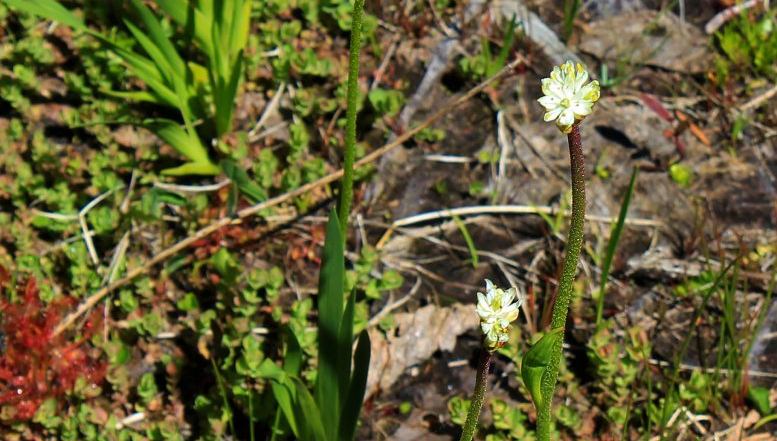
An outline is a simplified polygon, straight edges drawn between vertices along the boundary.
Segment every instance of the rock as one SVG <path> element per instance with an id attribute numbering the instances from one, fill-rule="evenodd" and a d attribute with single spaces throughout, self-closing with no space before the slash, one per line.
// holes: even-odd
<path id="1" fill-rule="evenodd" d="M 591 23 L 581 39 L 579 49 L 607 62 L 616 63 L 626 60 L 631 64 L 643 64 L 674 71 L 693 73 L 703 73 L 708 69 L 709 63 L 713 58 L 707 43 L 707 38 L 700 29 L 684 21 L 669 11 L 660 12 L 648 10 L 626 12 Z"/>

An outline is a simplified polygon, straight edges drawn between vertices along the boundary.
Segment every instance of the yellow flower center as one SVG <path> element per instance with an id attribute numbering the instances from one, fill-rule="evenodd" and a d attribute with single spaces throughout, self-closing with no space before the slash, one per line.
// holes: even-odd
<path id="1" fill-rule="evenodd" d="M 565 98 L 561 100 L 560 105 L 565 108 L 569 108 L 571 104 L 569 99 L 567 98 Z"/>

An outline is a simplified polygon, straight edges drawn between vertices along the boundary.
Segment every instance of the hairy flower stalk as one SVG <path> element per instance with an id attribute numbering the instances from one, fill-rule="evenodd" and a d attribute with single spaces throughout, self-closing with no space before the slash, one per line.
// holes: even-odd
<path id="1" fill-rule="evenodd" d="M 476 310 L 479 315 L 485 350 L 481 351 L 479 359 L 474 392 L 460 441 L 471 441 L 477 429 L 478 418 L 484 401 L 487 383 L 487 376 L 493 353 L 507 343 L 511 323 L 517 319 L 522 301 L 515 287 L 511 288 L 506 291 L 495 287 L 491 280 L 486 280 L 486 294 L 477 292 L 478 301 Z"/>
<path id="2" fill-rule="evenodd" d="M 585 85 L 589 74 L 582 65 L 569 61 L 558 67 L 554 67 L 550 77 L 542 80 L 543 97 L 538 100 L 547 110 L 543 118 L 547 121 L 554 121 L 559 129 L 568 136 L 572 185 L 572 213 L 567 242 L 567 248 L 552 314 L 551 331 L 548 336 L 557 336 L 550 339 L 550 350 L 544 364 L 545 368 L 541 375 L 540 386 L 541 400 L 534 399 L 538 414 L 537 441 L 549 441 L 552 423 L 552 404 L 562 352 L 563 334 L 570 302 L 573 292 L 573 284 L 583 240 L 585 209 L 585 163 L 579 127 L 580 121 L 590 114 L 600 95 L 599 85 L 597 80 Z M 523 372 L 524 380 L 528 376 Z"/>

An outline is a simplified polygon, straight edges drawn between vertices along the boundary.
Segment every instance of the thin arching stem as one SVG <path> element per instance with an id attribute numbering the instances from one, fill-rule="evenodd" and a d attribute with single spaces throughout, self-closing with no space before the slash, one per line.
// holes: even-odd
<path id="1" fill-rule="evenodd" d="M 492 357 L 491 353 L 482 348 L 479 360 L 474 394 L 467 416 L 460 441 L 471 441 L 477 429 L 480 412 L 484 401 L 487 384 L 487 377 Z"/>
<path id="2" fill-rule="evenodd" d="M 585 162 L 579 128 L 576 124 L 568 135 L 572 184 L 572 213 L 567 243 L 567 248 L 552 314 L 551 330 L 565 327 L 569 306 L 573 293 L 573 285 L 583 241 L 585 210 Z M 544 398 L 542 407 L 538 414 L 538 441 L 549 441 L 550 437 L 552 421 L 552 400 L 555 389 L 562 353 L 562 347 L 563 339 L 559 339 L 552 352 L 547 369 L 541 380 L 541 388 Z"/>

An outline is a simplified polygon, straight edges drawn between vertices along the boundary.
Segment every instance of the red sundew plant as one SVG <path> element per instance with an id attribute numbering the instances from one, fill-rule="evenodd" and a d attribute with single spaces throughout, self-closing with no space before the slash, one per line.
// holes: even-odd
<path id="1" fill-rule="evenodd" d="M 69 342 L 64 335 L 53 337 L 52 332 L 62 317 L 77 301 L 72 297 L 63 297 L 44 306 L 38 297 L 39 291 L 35 280 L 31 278 L 23 286 L 21 294 L 15 302 L 4 299 L 0 300 L 0 310 L 2 314 L 0 356 L 0 405 L 4 419 L 22 421 L 32 418 L 42 403 L 51 397 L 60 400 L 73 389 L 78 379 L 83 376 L 89 387 L 95 388 L 101 384 L 105 376 L 106 366 L 85 342 L 101 325 L 99 318 L 103 315 L 96 309 L 86 324 L 83 335 L 76 342 Z"/>

